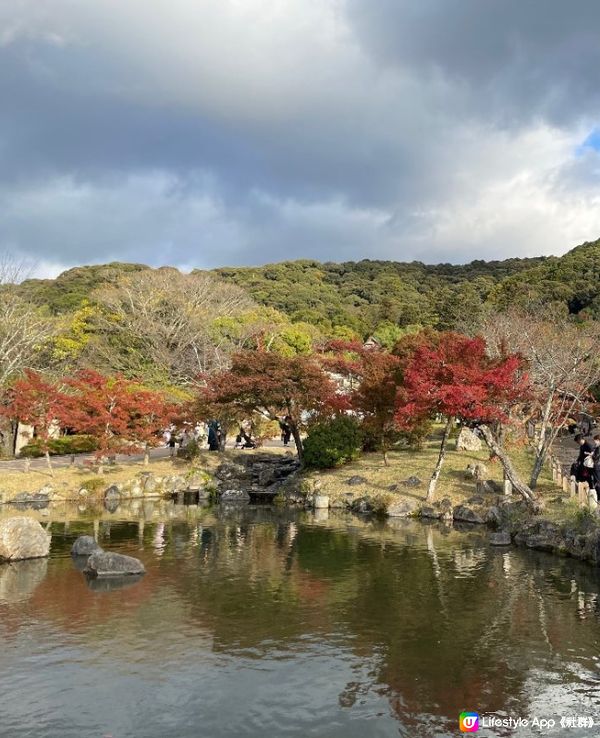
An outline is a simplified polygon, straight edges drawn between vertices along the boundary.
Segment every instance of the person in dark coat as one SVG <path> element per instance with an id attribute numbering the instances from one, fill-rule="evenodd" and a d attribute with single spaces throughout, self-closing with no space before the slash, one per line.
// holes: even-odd
<path id="1" fill-rule="evenodd" d="M 208 428 L 208 443 L 210 451 L 219 451 L 220 447 L 220 427 L 218 421 L 209 421 Z"/>
<path id="2" fill-rule="evenodd" d="M 281 437 L 284 446 L 288 446 L 291 438 L 291 430 L 290 420 L 289 416 L 285 416 L 279 423 L 281 431 Z"/>
<path id="3" fill-rule="evenodd" d="M 582 434 L 577 434 L 574 440 L 579 446 L 579 454 L 577 459 L 571 468 L 571 475 L 576 477 L 577 482 L 587 482 L 593 487 L 594 468 L 592 467 L 585 466 L 584 462 L 587 457 L 593 454 L 594 448 L 585 438 Z"/>
<path id="4" fill-rule="evenodd" d="M 593 475 L 593 485 L 597 492 L 600 492 L 600 435 L 595 435 L 593 439 L 593 448 L 592 457 L 594 462 Z"/>

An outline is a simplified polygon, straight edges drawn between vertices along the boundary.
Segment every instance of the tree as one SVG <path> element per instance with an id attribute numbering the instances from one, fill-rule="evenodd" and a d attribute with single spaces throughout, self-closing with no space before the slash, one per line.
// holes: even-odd
<path id="1" fill-rule="evenodd" d="M 489 349 L 497 356 L 506 350 L 520 353 L 527 361 L 531 384 L 531 393 L 528 417 L 536 423 L 538 429 L 534 443 L 535 454 L 529 486 L 534 489 L 552 444 L 569 419 L 577 412 L 584 409 L 588 403 L 590 390 L 600 379 L 600 324 L 591 321 L 577 322 L 562 309 L 538 306 L 537 309 L 522 310 L 512 309 L 507 312 L 488 315 L 481 325 L 481 330 L 487 341 Z"/>
<path id="2" fill-rule="evenodd" d="M 15 382 L 10 389 L 8 404 L 2 408 L 2 412 L 9 418 L 34 426 L 36 439 L 46 458 L 49 471 L 53 477 L 53 472 L 49 450 L 49 444 L 53 434 L 57 429 L 57 420 L 60 416 L 64 401 L 64 396 L 56 385 L 45 381 L 39 373 L 30 369 L 26 369 L 23 377 Z"/>
<path id="3" fill-rule="evenodd" d="M 349 407 L 356 412 L 362 421 L 362 427 L 367 439 L 372 439 L 383 455 L 384 463 L 388 464 L 387 454 L 391 444 L 398 436 L 398 425 L 395 418 L 398 387 L 402 384 L 403 366 L 400 358 L 378 348 L 366 348 L 358 342 L 350 342 L 334 341 L 329 344 L 324 358 L 325 364 L 343 377 L 348 384 L 348 397 Z"/>
<path id="4" fill-rule="evenodd" d="M 205 386 L 198 392 L 198 410 L 205 415 L 222 412 L 230 417 L 251 416 L 254 412 L 276 422 L 287 415 L 300 460 L 303 454 L 301 430 L 307 417 L 334 406 L 338 395 L 334 383 L 314 358 L 302 355 L 290 357 L 262 350 L 252 351 L 246 350 L 232 356 L 231 368 L 205 377 Z"/>
<path id="5" fill-rule="evenodd" d="M 204 372 L 222 368 L 227 364 L 231 349 L 227 334 L 214 329 L 214 323 L 220 319 L 240 317 L 243 312 L 253 307 L 253 301 L 238 287 L 223 283 L 206 273 L 181 274 L 177 269 L 164 268 L 157 270 L 149 270 L 125 275 L 116 284 L 99 289 L 93 297 L 99 308 L 97 319 L 100 336 L 90 347 L 95 353 L 95 365 L 99 354 L 108 371 L 119 371 L 128 376 L 142 377 L 166 384 L 193 385 L 198 375 Z"/>
<path id="6" fill-rule="evenodd" d="M 458 333 L 446 332 L 437 335 L 416 348 L 404 372 L 404 383 L 399 392 L 396 419 L 403 427 L 410 427 L 425 417 L 444 416 L 446 420 L 437 461 L 428 487 L 427 500 L 433 500 L 436 486 L 444 460 L 450 433 L 457 419 L 466 422 L 473 421 L 485 424 L 502 421 L 508 418 L 507 407 L 516 402 L 523 396 L 527 379 L 522 373 L 522 361 L 517 355 L 513 355 L 492 359 L 487 355 L 485 341 L 481 338 L 469 338 Z"/>
<path id="7" fill-rule="evenodd" d="M 65 398 L 59 417 L 64 424 L 79 432 L 94 436 L 99 444 L 97 455 L 99 460 L 116 453 L 130 454 L 145 451 L 145 463 L 148 463 L 148 449 L 160 442 L 160 433 L 170 422 L 174 408 L 166 401 L 163 394 L 146 388 L 121 376 L 108 377 L 91 370 L 84 370 L 65 382 L 70 391 Z"/>
<path id="8" fill-rule="evenodd" d="M 6 256 L 0 256 L 0 389 L 6 386 L 8 382 L 26 367 L 32 368 L 37 362 L 41 349 L 53 333 L 53 323 L 43 312 L 22 298 L 17 291 L 17 284 L 23 277 L 23 267 Z"/>

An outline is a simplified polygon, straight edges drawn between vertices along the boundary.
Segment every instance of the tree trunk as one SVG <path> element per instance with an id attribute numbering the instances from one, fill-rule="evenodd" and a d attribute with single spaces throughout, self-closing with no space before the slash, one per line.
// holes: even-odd
<path id="1" fill-rule="evenodd" d="M 550 443 L 550 439 L 548 439 L 548 429 L 555 391 L 551 389 L 546 400 L 542 417 L 540 430 L 540 434 L 537 445 L 535 459 L 530 479 L 530 489 L 535 489 L 539 475 L 543 467 L 547 454 Z"/>
<path id="2" fill-rule="evenodd" d="M 530 483 L 529 485 L 532 490 L 536 488 L 538 478 L 542 470 L 547 456 L 548 451 L 548 447 L 545 443 L 542 448 L 537 447 L 535 459 L 530 479 Z"/>
<path id="3" fill-rule="evenodd" d="M 500 460 L 507 478 L 511 483 L 513 487 L 532 508 L 536 509 L 540 507 L 540 502 L 532 490 L 521 480 L 505 450 L 501 447 L 490 428 L 486 425 L 480 425 L 479 427 L 489 448 Z"/>
<path id="4" fill-rule="evenodd" d="M 291 430 L 296 446 L 299 460 L 302 462 L 303 460 L 303 445 L 299 429 L 295 422 L 291 422 L 290 425 Z"/>
<path id="5" fill-rule="evenodd" d="M 53 469 L 52 465 L 50 455 L 48 450 L 45 451 L 45 456 L 50 475 L 52 478 L 54 475 Z"/>
<path id="6" fill-rule="evenodd" d="M 446 453 L 446 449 L 448 440 L 454 424 L 454 417 L 450 416 L 447 420 L 443 435 L 437 462 L 428 486 L 427 497 L 427 501 L 433 501 L 436 487 Z"/>

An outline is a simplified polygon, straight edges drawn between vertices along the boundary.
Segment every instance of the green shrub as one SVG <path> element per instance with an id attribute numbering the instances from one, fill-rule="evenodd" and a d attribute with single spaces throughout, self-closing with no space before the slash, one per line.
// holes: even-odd
<path id="1" fill-rule="evenodd" d="M 60 436 L 49 441 L 49 451 L 50 455 L 66 455 L 92 452 L 97 450 L 98 446 L 97 440 L 91 436 L 87 435 L 74 435 L 70 436 Z M 38 441 L 34 439 L 21 449 L 19 455 L 22 457 L 34 458 L 43 456 L 43 452 Z"/>
<path id="2" fill-rule="evenodd" d="M 363 439 L 362 432 L 356 420 L 347 416 L 340 416 L 333 419 L 315 424 L 310 430 L 304 444 L 304 464 L 310 468 L 334 468 L 350 461 L 359 455 Z"/>
<path id="3" fill-rule="evenodd" d="M 80 488 L 85 488 L 90 494 L 95 494 L 106 489 L 108 485 L 107 481 L 99 477 L 95 477 L 84 480 L 80 483 Z"/>

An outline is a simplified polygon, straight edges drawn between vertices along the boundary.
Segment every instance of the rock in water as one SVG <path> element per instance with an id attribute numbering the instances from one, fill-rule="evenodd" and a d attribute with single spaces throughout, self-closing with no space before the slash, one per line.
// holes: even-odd
<path id="1" fill-rule="evenodd" d="M 479 451 L 482 447 L 482 442 L 480 438 L 468 428 L 463 427 L 459 433 L 456 442 L 456 450 L 475 451 Z"/>
<path id="2" fill-rule="evenodd" d="M 511 537 L 510 532 L 505 530 L 501 530 L 490 534 L 490 544 L 496 546 L 506 546 L 511 544 Z"/>
<path id="3" fill-rule="evenodd" d="M 12 561 L 48 557 L 51 538 L 39 523 L 31 518 L 22 516 L 9 518 L 0 521 L 0 560 L 7 560 Z"/>
<path id="4" fill-rule="evenodd" d="M 141 561 L 136 558 L 109 552 L 99 551 L 92 554 L 89 558 L 84 573 L 91 577 L 120 577 L 124 576 L 145 574 L 145 568 Z"/>
<path id="5" fill-rule="evenodd" d="M 92 536 L 83 535 L 85 536 L 79 536 L 75 541 L 71 549 L 71 555 L 76 556 L 89 556 L 94 553 L 103 550 Z"/>

